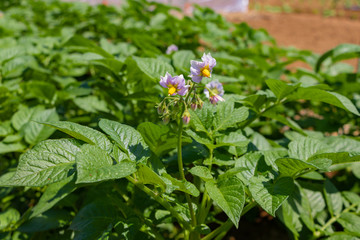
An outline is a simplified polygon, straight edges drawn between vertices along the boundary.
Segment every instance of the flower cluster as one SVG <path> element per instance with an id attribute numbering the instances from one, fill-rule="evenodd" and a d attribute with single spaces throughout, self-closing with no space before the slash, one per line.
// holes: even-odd
<path id="1" fill-rule="evenodd" d="M 204 77 L 209 78 L 211 77 L 212 71 L 216 64 L 216 60 L 212 57 L 210 53 L 206 54 L 204 53 L 201 59 L 203 61 L 196 61 L 192 60 L 190 69 L 191 75 L 188 76 L 191 77 L 192 81 L 188 80 L 187 84 L 183 75 L 176 76 L 166 73 L 164 77 L 160 77 L 160 85 L 168 90 L 168 95 L 162 102 L 157 105 L 158 112 L 161 116 L 164 122 L 167 123 L 172 119 L 178 119 L 180 113 L 184 124 L 188 124 L 190 121 L 190 113 L 188 110 L 189 106 L 192 110 L 201 109 L 203 105 L 203 102 L 197 92 L 197 88 L 202 86 L 199 85 Z M 225 101 L 222 97 L 224 93 L 223 85 L 216 80 L 209 83 L 204 86 L 204 94 L 214 106 L 218 101 Z M 171 49 L 172 45 L 168 48 L 167 55 L 173 51 L 177 51 L 177 47 L 174 45 L 176 48 Z"/>

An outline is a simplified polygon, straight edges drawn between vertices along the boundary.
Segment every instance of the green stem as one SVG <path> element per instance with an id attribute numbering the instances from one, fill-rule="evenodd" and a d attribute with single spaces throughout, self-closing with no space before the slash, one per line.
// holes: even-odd
<path id="1" fill-rule="evenodd" d="M 326 229 L 327 228 L 332 224 L 338 220 L 341 216 L 344 213 L 348 212 L 352 209 L 356 207 L 356 206 L 360 204 L 357 203 L 355 203 L 351 205 L 339 214 L 335 216 L 334 216 L 331 218 L 329 220 L 320 230 L 315 232 L 314 235 L 315 236 L 320 237 Z"/>
<path id="2" fill-rule="evenodd" d="M 233 225 L 232 221 L 229 219 L 221 225 L 216 229 L 209 234 L 203 238 L 201 239 L 204 240 L 210 240 L 214 238 L 218 235 L 224 232 L 228 232 Z M 241 216 L 245 215 L 247 212 L 257 205 L 257 203 L 256 202 L 252 202 L 250 203 L 244 207 L 243 212 L 242 210 Z"/>
<path id="3" fill-rule="evenodd" d="M 132 178 L 133 177 L 128 176 L 127 179 L 131 182 L 137 187 L 155 200 L 171 213 L 185 229 L 191 229 L 191 227 L 188 222 L 186 222 L 172 206 L 165 200 L 155 193 L 150 189 L 143 184 Z"/>
<path id="4" fill-rule="evenodd" d="M 204 191 L 203 197 L 200 208 L 199 212 L 199 216 L 198 221 L 200 223 L 204 223 L 205 220 L 207 215 L 208 215 L 208 211 L 210 210 L 211 205 L 209 201 L 211 201 L 211 200 L 208 196 L 206 189 Z M 210 172 L 211 172 L 213 157 L 213 149 L 211 148 L 209 148 L 210 154 L 210 158 L 209 156 L 210 161 L 209 168 Z"/>
<path id="5" fill-rule="evenodd" d="M 182 136 L 183 126 L 183 122 L 181 118 L 182 114 L 180 116 L 179 126 L 178 139 L 178 144 L 177 148 L 178 152 L 177 151 L 178 157 L 178 166 L 180 174 L 181 179 L 182 181 L 186 181 L 183 167 L 182 154 Z M 196 217 L 189 194 L 185 193 L 185 196 L 188 204 L 191 217 L 192 225 L 195 226 L 197 225 Z M 182 111 L 183 113 L 184 111 L 184 107 Z"/>

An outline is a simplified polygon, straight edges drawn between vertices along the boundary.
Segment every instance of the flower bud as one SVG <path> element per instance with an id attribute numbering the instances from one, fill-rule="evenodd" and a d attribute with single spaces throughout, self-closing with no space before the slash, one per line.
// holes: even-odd
<path id="1" fill-rule="evenodd" d="M 200 109 L 202 109 L 203 105 L 204 102 L 199 98 L 197 103 L 197 107 Z"/>
<path id="2" fill-rule="evenodd" d="M 189 124 L 190 120 L 190 114 L 188 110 L 184 110 L 186 111 L 184 112 L 182 118 L 183 122 L 185 125 Z"/>
<path id="3" fill-rule="evenodd" d="M 164 124 L 168 124 L 170 120 L 170 116 L 168 115 L 167 115 L 163 117 L 163 120 Z"/>
<path id="4" fill-rule="evenodd" d="M 191 105 L 191 109 L 195 111 L 197 108 L 198 107 L 196 102 L 192 102 Z"/>

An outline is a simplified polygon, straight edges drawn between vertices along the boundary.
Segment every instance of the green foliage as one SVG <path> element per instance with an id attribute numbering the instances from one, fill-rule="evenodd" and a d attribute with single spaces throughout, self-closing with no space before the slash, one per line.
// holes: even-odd
<path id="1" fill-rule="evenodd" d="M 360 143 L 359 139 L 360 75 L 341 60 L 359 57 L 359 45 L 342 44 L 320 56 L 307 51 L 280 48 L 266 30 L 255 30 L 244 24 L 231 24 L 211 9 L 195 6 L 193 16 L 175 17 L 182 12 L 177 8 L 143 0 L 129 1 L 120 8 L 102 5 L 92 6 L 77 2 L 21 0 L 17 1 L 2 0 L 0 6 L 4 14 L 0 20 L 0 133 L 0 239 L 199 239 L 201 234 L 207 239 L 220 239 L 229 228 L 241 224 L 241 216 L 257 205 L 284 224 L 294 239 L 355 239 L 360 237 L 359 212 Z M 182 74 L 188 79 L 191 60 L 199 59 L 204 52 L 210 52 L 217 62 L 210 80 L 204 77 L 202 84 L 216 79 L 224 85 L 224 101 L 213 105 L 202 95 L 203 107 L 195 110 L 189 108 L 190 122 L 179 137 L 181 116 L 174 116 L 169 125 L 161 124 L 155 106 L 166 95 L 159 83 L 160 76 Z M 292 69 L 287 65 L 300 60 L 313 69 Z M 166 55 L 166 50 L 169 44 L 176 44 L 180 50 Z M 181 158 L 185 175 L 181 174 L 177 160 Z M 221 211 L 228 217 L 228 222 L 219 217 Z M 197 93 L 204 90 L 197 86 Z"/>

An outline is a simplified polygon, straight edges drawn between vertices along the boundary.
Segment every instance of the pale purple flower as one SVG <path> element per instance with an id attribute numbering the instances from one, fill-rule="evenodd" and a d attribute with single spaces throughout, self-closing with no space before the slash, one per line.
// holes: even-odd
<path id="1" fill-rule="evenodd" d="M 175 76 L 173 77 L 167 72 L 165 76 L 164 77 L 160 77 L 160 85 L 165 88 L 168 88 L 168 94 L 172 96 L 177 94 L 183 96 L 186 94 L 190 85 L 185 85 L 185 80 L 183 76 L 184 75 Z"/>
<path id="2" fill-rule="evenodd" d="M 190 67 L 191 74 L 190 76 L 194 82 L 199 83 L 202 79 L 204 77 L 211 77 L 212 70 L 213 68 L 216 64 L 216 60 L 212 57 L 210 53 L 206 54 L 204 53 L 201 59 L 202 59 L 202 62 L 191 60 L 191 69 Z"/>
<path id="3" fill-rule="evenodd" d="M 204 90 L 204 94 L 205 94 L 208 99 L 209 97 L 210 102 L 215 105 L 218 101 L 225 101 L 222 97 L 224 94 L 224 90 L 222 84 L 220 83 L 216 80 L 217 81 L 213 81 L 207 84 L 206 83 L 206 87 Z"/>
<path id="4" fill-rule="evenodd" d="M 168 55 L 172 53 L 173 52 L 174 52 L 178 51 L 178 47 L 175 45 L 173 44 L 171 45 L 167 48 L 166 53 Z"/>

